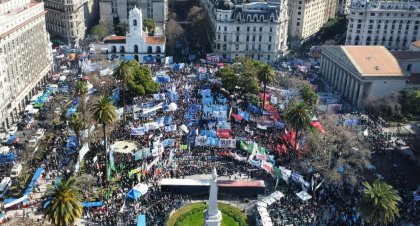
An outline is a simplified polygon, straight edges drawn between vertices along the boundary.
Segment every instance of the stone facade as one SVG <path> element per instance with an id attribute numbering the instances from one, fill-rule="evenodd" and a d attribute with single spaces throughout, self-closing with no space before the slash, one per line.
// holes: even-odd
<path id="1" fill-rule="evenodd" d="M 168 0 L 101 0 L 99 4 L 100 4 L 100 21 L 104 23 L 111 23 L 114 17 L 118 17 L 122 21 L 127 22 L 129 12 L 135 7 L 139 8 L 145 18 L 152 19 L 160 26 L 164 24 L 167 19 L 168 11 Z"/>
<path id="2" fill-rule="evenodd" d="M 47 10 L 46 20 L 48 32 L 53 36 L 58 36 L 62 38 L 68 45 L 72 46 L 77 45 L 85 38 L 88 27 L 93 23 L 97 13 L 97 5 L 95 4 L 96 0 L 44 0 L 45 9 Z"/>
<path id="3" fill-rule="evenodd" d="M 211 35 L 210 40 L 213 45 L 213 52 L 220 55 L 224 61 L 231 62 L 234 58 L 239 56 L 243 57 L 246 56 L 258 61 L 271 62 L 276 61 L 287 52 L 287 28 L 288 24 L 287 7 L 287 1 L 285 0 L 262 2 L 243 3 L 239 2 L 235 5 L 232 1 L 210 0 L 200 0 L 201 5 L 204 7 L 209 17 L 211 25 L 210 30 Z"/>
<path id="4" fill-rule="evenodd" d="M 288 7 L 290 19 L 289 22 L 289 36 L 292 38 L 296 38 L 302 40 L 309 38 L 313 35 L 320 30 L 320 29 L 329 19 L 334 17 L 336 13 L 336 0 L 289 0 L 289 7 Z"/>
<path id="5" fill-rule="evenodd" d="M 420 39 L 419 27 L 420 25 L 420 1 L 396 1 L 374 0 L 369 1 L 363 0 L 353 0 L 349 8 L 350 12 L 348 16 L 349 22 L 347 29 L 346 45 L 382 45 L 391 50 L 408 50 L 412 42 Z"/>
<path id="6" fill-rule="evenodd" d="M 35 93 L 37 88 L 46 82 L 46 77 L 50 75 L 53 63 L 51 44 L 49 40 L 49 36 L 46 30 L 45 14 L 44 5 L 38 2 L 32 2 L 29 0 L 19 0 L 17 1 L 0 1 L 0 103 L 0 122 L 2 127 L 5 128 L 16 122 L 18 113 L 24 109 L 26 104 Z"/>

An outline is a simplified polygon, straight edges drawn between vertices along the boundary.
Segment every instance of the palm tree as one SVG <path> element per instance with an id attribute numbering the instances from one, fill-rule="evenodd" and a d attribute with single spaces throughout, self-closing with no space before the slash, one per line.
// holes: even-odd
<path id="1" fill-rule="evenodd" d="M 395 220 L 395 218 L 400 216 L 399 214 L 398 203 L 401 202 L 401 198 L 398 193 L 398 191 L 391 186 L 384 182 L 380 181 L 376 181 L 372 184 L 365 182 L 363 184 L 365 188 L 363 189 L 364 196 L 359 206 L 360 213 L 363 219 L 373 225 L 385 225 L 392 224 Z"/>
<path id="2" fill-rule="evenodd" d="M 300 90 L 299 92 L 301 97 L 312 109 L 317 105 L 318 101 L 318 96 L 313 90 L 311 85 L 305 84 Z"/>
<path id="3" fill-rule="evenodd" d="M 116 79 L 120 81 L 120 85 L 121 85 L 120 89 L 122 90 L 123 94 L 123 119 L 125 123 L 126 105 L 126 94 L 125 94 L 128 81 L 131 78 L 132 74 L 131 72 L 129 63 L 124 61 L 121 61 L 120 65 L 116 68 L 113 74 L 113 75 Z"/>
<path id="4" fill-rule="evenodd" d="M 306 130 L 310 127 L 311 119 L 311 111 L 308 105 L 304 102 L 298 102 L 287 109 L 285 116 L 285 120 L 288 125 L 295 130 L 295 148 L 294 146 L 295 151 L 297 151 L 298 141 L 301 137 L 302 136 L 304 131 Z"/>
<path id="5" fill-rule="evenodd" d="M 74 186 L 75 180 L 74 178 L 70 178 L 67 180 L 59 182 L 55 181 L 55 185 L 51 184 L 47 186 L 46 200 L 44 204 L 46 206 L 44 215 L 45 215 L 47 219 L 55 225 L 60 226 L 72 225 L 78 218 L 82 216 L 83 208 L 80 200 L 80 193 L 78 189 Z"/>
<path id="6" fill-rule="evenodd" d="M 266 64 L 265 64 L 261 66 L 257 73 L 257 77 L 260 83 L 262 82 L 264 84 L 263 105 L 263 110 L 265 109 L 266 85 L 272 81 L 275 77 L 275 73 L 273 69 L 270 65 Z"/>
<path id="7" fill-rule="evenodd" d="M 86 98 L 88 93 L 88 89 L 87 85 L 85 81 L 82 81 L 78 80 L 75 86 L 76 97 L 80 97 L 80 101 L 82 109 L 83 110 L 84 110 L 86 102 Z"/>
<path id="8" fill-rule="evenodd" d="M 107 143 L 106 126 L 111 123 L 115 120 L 117 116 L 116 113 L 116 107 L 113 105 L 111 100 L 109 96 L 101 96 L 93 106 L 90 110 L 92 115 L 93 119 L 99 123 L 103 125 L 104 145 L 105 155 L 106 163 L 105 163 L 107 175 L 106 177 L 108 180 L 108 164 L 107 147 Z"/>
<path id="9" fill-rule="evenodd" d="M 69 121 L 69 125 L 74 131 L 76 135 L 79 139 L 80 142 L 81 136 L 81 132 L 84 128 L 84 122 L 80 113 L 74 113 L 71 117 Z"/>

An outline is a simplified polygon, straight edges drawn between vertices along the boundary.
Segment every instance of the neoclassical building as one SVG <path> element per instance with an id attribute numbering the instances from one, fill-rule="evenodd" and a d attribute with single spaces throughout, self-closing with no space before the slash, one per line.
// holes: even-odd
<path id="1" fill-rule="evenodd" d="M 289 20 L 289 38 L 296 38 L 302 41 L 307 39 L 319 31 L 322 26 L 331 18 L 335 17 L 336 11 L 336 6 L 337 0 L 288 0 L 288 11 L 290 19 Z"/>
<path id="2" fill-rule="evenodd" d="M 164 62 L 165 52 L 165 43 L 166 41 L 165 36 L 149 36 L 147 30 L 143 31 L 143 22 L 142 11 L 135 7 L 129 12 L 129 32 L 124 36 L 116 36 L 114 35 L 106 37 L 104 41 L 107 45 L 108 51 L 108 58 L 111 59 L 119 58 L 121 59 L 130 60 L 134 59 L 142 63 L 159 63 Z"/>
<path id="3" fill-rule="evenodd" d="M 391 50 L 408 50 L 413 42 L 420 39 L 419 27 L 420 25 L 420 1 L 404 1 L 368 0 L 352 0 L 349 9 L 349 13 L 348 17 L 349 21 L 347 28 L 346 45 L 382 45 Z"/>
<path id="4" fill-rule="evenodd" d="M 396 93 L 402 90 L 406 87 L 406 77 L 401 69 L 397 60 L 385 47 L 381 46 L 325 46 L 322 48 L 321 65 L 321 75 L 327 83 L 329 83 L 333 89 L 339 92 L 341 96 L 348 100 L 353 104 L 359 107 L 363 107 L 364 101 L 367 97 L 372 96 L 381 97 L 389 94 Z"/>
<path id="5" fill-rule="evenodd" d="M 24 110 L 27 103 L 32 96 L 36 94 L 36 89 L 40 87 L 47 82 L 47 78 L 51 73 L 53 62 L 51 44 L 49 40 L 49 36 L 46 30 L 45 16 L 46 12 L 42 2 L 34 2 L 30 0 L 1 0 L 0 3 L 0 123 L 2 128 L 6 128 L 17 121 L 18 113 Z"/>
<path id="6" fill-rule="evenodd" d="M 96 0 L 44 0 L 45 8 L 47 11 L 46 19 L 47 29 L 49 33 L 53 36 L 58 36 L 62 38 L 67 44 L 71 46 L 78 45 L 85 37 L 87 29 L 92 22 L 95 18 L 97 13 L 97 5 Z"/>
<path id="7" fill-rule="evenodd" d="M 213 52 L 221 56 L 222 60 L 230 63 L 235 57 L 242 56 L 246 56 L 258 61 L 271 62 L 276 61 L 287 52 L 287 28 L 288 24 L 287 5 L 287 0 L 282 0 L 262 2 L 256 2 L 246 3 L 246 1 L 238 0 L 234 2 L 227 0 L 200 0 L 201 5 L 204 7 L 210 19 L 211 26 L 210 28 L 210 40 L 213 44 Z"/>

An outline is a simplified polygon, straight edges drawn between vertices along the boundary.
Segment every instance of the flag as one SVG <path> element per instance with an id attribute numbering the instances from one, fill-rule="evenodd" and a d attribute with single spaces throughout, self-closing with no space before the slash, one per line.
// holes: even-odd
<path id="1" fill-rule="evenodd" d="M 181 150 L 185 150 L 188 149 L 188 145 L 181 145 L 180 148 Z"/>
<path id="2" fill-rule="evenodd" d="M 282 173 L 279 167 L 273 167 L 273 169 L 275 177 L 280 178 L 282 177 Z"/>

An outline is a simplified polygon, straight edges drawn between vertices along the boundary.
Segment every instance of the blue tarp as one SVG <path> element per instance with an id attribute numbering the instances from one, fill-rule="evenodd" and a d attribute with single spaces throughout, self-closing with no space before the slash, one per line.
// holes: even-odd
<path id="1" fill-rule="evenodd" d="M 137 190 L 131 189 L 127 194 L 127 198 L 129 198 L 135 200 L 141 196 L 141 192 Z"/>
<path id="2" fill-rule="evenodd" d="M 176 103 L 178 101 L 179 97 L 178 93 L 173 91 L 169 91 L 167 94 L 168 100 L 171 102 Z"/>
<path id="3" fill-rule="evenodd" d="M 12 144 L 17 138 L 16 134 L 13 135 L 9 138 L 5 144 Z"/>
<path id="4" fill-rule="evenodd" d="M 170 77 L 168 76 L 158 76 L 157 78 L 157 82 L 162 83 L 167 83 L 171 81 Z"/>
<path id="5" fill-rule="evenodd" d="M 0 163 L 14 162 L 16 159 L 16 155 L 13 153 L 9 153 L 7 154 L 0 154 Z"/>
<path id="6" fill-rule="evenodd" d="M 27 195 L 30 196 L 30 194 L 32 191 L 32 190 L 35 186 L 36 185 L 39 178 L 43 172 L 43 168 L 41 167 L 39 167 L 34 174 L 34 175 L 31 180 L 23 194 L 23 195 Z"/>
<path id="7" fill-rule="evenodd" d="M 85 208 L 96 207 L 100 207 L 104 204 L 100 201 L 96 201 L 98 202 L 82 202 L 82 206 Z"/>
<path id="8" fill-rule="evenodd" d="M 146 216 L 144 215 L 138 215 L 137 218 L 137 226 L 146 226 Z"/>
<path id="9" fill-rule="evenodd" d="M 167 125 L 171 125 L 173 121 L 173 116 L 169 115 L 170 116 L 165 116 L 164 120 L 164 124 Z"/>

